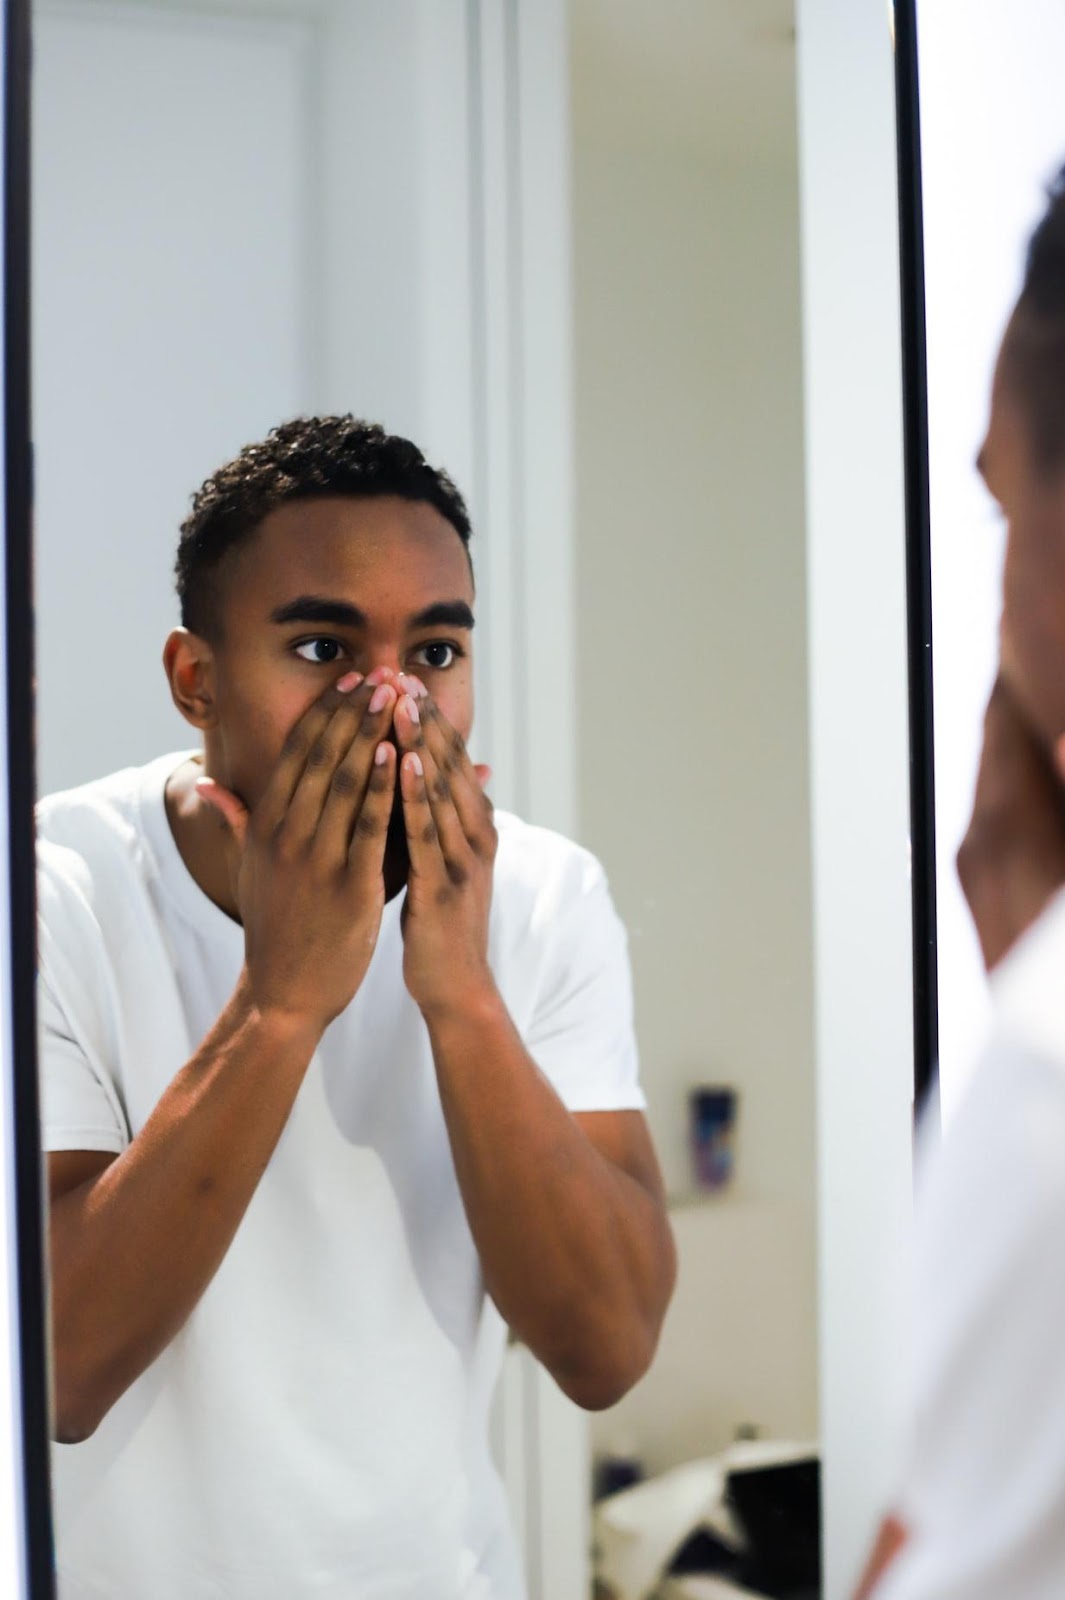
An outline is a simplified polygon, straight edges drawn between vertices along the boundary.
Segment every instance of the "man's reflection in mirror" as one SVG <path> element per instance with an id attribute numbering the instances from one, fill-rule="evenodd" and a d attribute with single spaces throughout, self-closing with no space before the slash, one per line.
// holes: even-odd
<path id="1" fill-rule="evenodd" d="M 1065 1278 L 1061 1263 L 1065 1228 L 1065 486 L 1065 173 L 1062 168 L 1029 246 L 1023 288 L 1003 337 L 992 385 L 987 430 L 976 464 L 1007 525 L 998 677 L 989 701 L 971 818 L 957 864 L 991 983 L 992 1032 L 941 1146 L 925 1163 L 916 1237 L 912 1401 L 907 1457 L 893 1515 L 886 1520 L 856 1599 L 895 1600 L 1046 1600 L 1065 1594 Z"/>
<path id="2" fill-rule="evenodd" d="M 177 570 L 182 625 L 165 640 L 164 662 L 173 698 L 197 744 L 43 801 L 39 808 L 41 1068 L 49 1186 L 58 1563 L 62 1598 L 322 1600 L 513 1600 L 523 1592 L 516 1552 L 487 1441 L 488 1410 L 509 1326 L 581 1407 L 608 1407 L 648 1368 L 674 1278 L 673 1249 L 637 1071 L 626 942 L 598 861 L 574 843 L 491 807 L 487 769 L 471 763 L 475 592 L 467 511 L 454 485 L 409 442 L 347 416 L 294 420 L 243 451 L 202 485 L 181 532 Z M 669 766 L 651 738 L 632 757 Z M 111 716 L 122 718 L 122 684 L 108 685 Z"/>

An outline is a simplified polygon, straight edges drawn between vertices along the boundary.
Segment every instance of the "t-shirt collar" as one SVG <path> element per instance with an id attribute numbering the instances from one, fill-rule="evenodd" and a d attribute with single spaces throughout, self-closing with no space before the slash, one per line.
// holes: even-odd
<path id="1" fill-rule="evenodd" d="M 143 768 L 138 800 L 142 829 L 154 859 L 159 887 L 182 916 L 201 934 L 216 939 L 243 944 L 242 926 L 214 903 L 196 881 L 183 860 L 172 832 L 165 802 L 166 783 L 175 771 L 200 753 L 196 751 L 182 751 L 160 757 Z"/>

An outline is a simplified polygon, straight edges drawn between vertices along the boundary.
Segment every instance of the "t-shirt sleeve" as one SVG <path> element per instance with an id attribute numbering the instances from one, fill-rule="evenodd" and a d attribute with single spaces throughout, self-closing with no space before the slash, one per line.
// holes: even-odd
<path id="1" fill-rule="evenodd" d="M 124 1118 L 113 1087 L 94 1067 L 73 1034 L 71 1026 L 45 974 L 39 974 L 37 993 L 42 1135 L 43 1151 L 84 1150 L 120 1153 L 129 1142 Z"/>
<path id="2" fill-rule="evenodd" d="M 625 930 L 613 904 L 603 869 L 595 858 L 582 851 L 579 868 L 550 917 L 549 951 L 525 1043 L 535 1061 L 552 1083 L 570 1112 L 641 1109 L 647 1105 L 640 1086 L 633 1018 L 632 981 Z"/>
<path id="3" fill-rule="evenodd" d="M 47 1152 L 79 1149 L 119 1153 L 131 1142 L 122 1100 L 107 1064 L 109 1052 L 101 998 L 104 986 L 97 968 L 98 941 L 86 895 L 92 880 L 85 863 L 75 852 L 39 835 L 37 845 L 38 935 L 39 958 L 37 986 L 38 1054 L 43 1149 Z"/>
<path id="4" fill-rule="evenodd" d="M 877 1600 L 1001 1600 L 1002 1595 L 1054 1595 L 1065 1592 L 1065 1260 L 1065 1079 L 1062 1067 L 999 1039 L 974 1075 L 966 1103 L 929 1164 L 918 1211 L 914 1279 L 913 1398 L 909 1450 L 897 1506 L 910 1540 L 875 1592 Z"/>

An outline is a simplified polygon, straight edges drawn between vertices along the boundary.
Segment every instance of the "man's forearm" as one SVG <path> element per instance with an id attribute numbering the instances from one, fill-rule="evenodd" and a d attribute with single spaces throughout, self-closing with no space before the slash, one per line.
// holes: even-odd
<path id="1" fill-rule="evenodd" d="M 574 1400 L 593 1410 L 614 1403 L 647 1369 L 673 1282 L 673 1245 L 660 1194 L 603 1156 L 583 1132 L 529 1056 L 499 996 L 491 992 L 473 1006 L 427 1018 L 457 1175 L 488 1290 L 504 1318 Z"/>
<path id="2" fill-rule="evenodd" d="M 280 1019 L 263 1017 L 240 988 L 199 1050 L 168 1087 L 142 1131 L 119 1157 L 94 1179 L 53 1198 L 50 1210 L 51 1300 L 57 1437 L 72 1443 L 90 1434 L 112 1405 L 178 1332 L 219 1266 L 280 1136 L 318 1039 L 306 1029 Z"/>

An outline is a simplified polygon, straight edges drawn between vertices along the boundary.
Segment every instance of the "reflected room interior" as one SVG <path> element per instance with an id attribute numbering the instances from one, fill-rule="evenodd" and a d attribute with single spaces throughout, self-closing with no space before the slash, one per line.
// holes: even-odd
<path id="1" fill-rule="evenodd" d="M 157 662 L 175 615 L 171 556 L 189 494 L 218 463 L 286 416 L 348 410 L 412 437 L 457 479 L 473 510 L 473 554 L 485 611 L 473 755 L 496 769 L 495 801 L 572 835 L 602 859 L 630 941 L 642 1075 L 680 1260 L 677 1287 L 652 1370 L 618 1407 L 587 1418 L 511 1351 L 493 1425 L 535 1600 L 587 1591 L 593 1494 L 697 1464 L 664 1514 L 651 1508 L 642 1554 L 663 1596 L 698 1593 L 666 1568 L 690 1533 L 714 1534 L 712 1477 L 737 1441 L 766 1462 L 814 1461 L 818 1426 L 815 1115 L 799 213 L 794 14 L 789 0 L 573 0 L 554 33 L 499 7 L 126 0 L 38 0 L 34 8 L 34 369 L 40 792 L 48 793 L 189 744 Z M 612 1539 L 608 1500 L 595 1506 L 601 1595 L 637 1600 Z M 556 94 L 512 104 L 537 71 Z"/>

